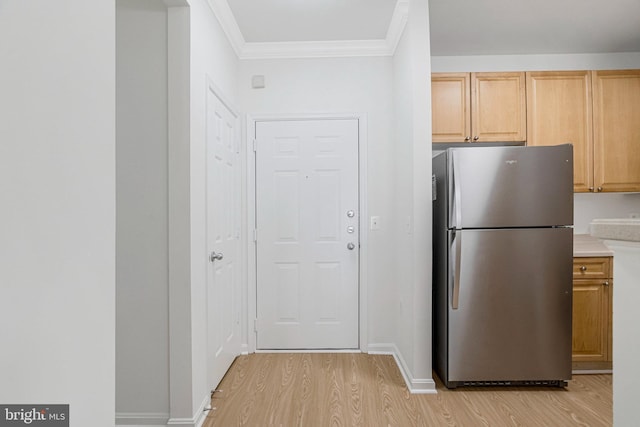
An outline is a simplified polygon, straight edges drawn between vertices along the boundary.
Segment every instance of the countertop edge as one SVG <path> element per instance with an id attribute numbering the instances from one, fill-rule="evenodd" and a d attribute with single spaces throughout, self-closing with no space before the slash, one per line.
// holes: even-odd
<path id="1" fill-rule="evenodd" d="M 589 257 L 612 257 L 615 253 L 604 243 L 603 239 L 597 238 L 587 234 L 576 234 L 574 237 L 573 256 L 574 258 Z"/>

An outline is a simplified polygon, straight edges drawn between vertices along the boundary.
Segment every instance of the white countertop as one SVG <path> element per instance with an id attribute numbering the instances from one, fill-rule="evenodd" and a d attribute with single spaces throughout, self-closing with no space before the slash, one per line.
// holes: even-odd
<path id="1" fill-rule="evenodd" d="M 575 234 L 574 238 L 573 257 L 608 257 L 613 256 L 613 251 L 606 246 L 602 240 L 587 234 Z"/>

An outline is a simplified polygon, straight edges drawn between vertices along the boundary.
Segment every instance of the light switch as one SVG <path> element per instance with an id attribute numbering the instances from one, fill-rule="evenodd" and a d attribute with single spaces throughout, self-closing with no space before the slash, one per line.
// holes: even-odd
<path id="1" fill-rule="evenodd" d="M 251 80 L 252 88 L 256 89 L 260 89 L 265 88 L 265 79 L 264 75 L 253 75 Z"/>
<path id="2" fill-rule="evenodd" d="M 378 230 L 380 227 L 380 217 L 378 216 L 371 216 L 370 221 L 370 229 L 373 230 Z"/>

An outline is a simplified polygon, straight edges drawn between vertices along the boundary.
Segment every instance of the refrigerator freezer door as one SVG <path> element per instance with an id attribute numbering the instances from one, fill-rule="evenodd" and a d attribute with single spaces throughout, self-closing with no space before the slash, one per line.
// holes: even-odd
<path id="1" fill-rule="evenodd" d="M 573 151 L 571 145 L 543 147 L 482 147 L 450 149 L 449 164 L 450 195 L 449 199 L 450 207 L 449 228 L 465 229 L 470 228 L 538 227 L 573 224 Z"/>
<path id="2" fill-rule="evenodd" d="M 538 229 L 463 230 L 455 232 L 449 250 L 456 251 L 459 245 L 460 255 L 459 284 L 456 309 L 453 300 L 455 280 L 448 280 L 448 381 L 510 381 L 567 380 L 571 378 L 572 270 L 572 228 L 543 228 Z"/>

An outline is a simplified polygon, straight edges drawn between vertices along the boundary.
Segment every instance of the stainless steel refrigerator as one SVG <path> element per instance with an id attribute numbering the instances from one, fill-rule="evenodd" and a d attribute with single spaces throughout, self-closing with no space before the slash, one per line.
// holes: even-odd
<path id="1" fill-rule="evenodd" d="M 451 148 L 433 157 L 433 301 L 434 369 L 447 388 L 464 385 L 505 385 L 538 384 L 564 387 L 571 376 L 573 211 L 573 151 L 571 145 L 544 147 L 477 147 Z"/>

